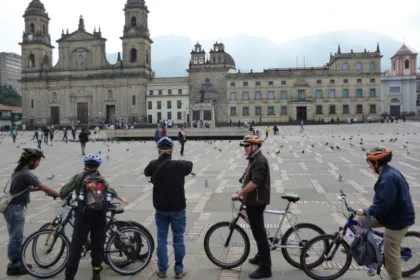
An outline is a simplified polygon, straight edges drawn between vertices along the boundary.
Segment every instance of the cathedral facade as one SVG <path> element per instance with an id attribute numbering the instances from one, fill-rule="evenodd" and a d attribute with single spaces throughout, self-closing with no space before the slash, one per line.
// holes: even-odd
<path id="1" fill-rule="evenodd" d="M 146 117 L 146 108 L 145 104 L 147 85 L 153 78 L 153 74 L 151 66 L 151 41 L 148 26 L 148 9 L 143 0 L 128 0 L 124 7 L 125 17 L 124 29 L 122 39 L 122 58 L 119 54 L 117 64 L 110 64 L 106 58 L 106 39 L 102 37 L 101 30 L 95 30 L 91 33 L 85 30 L 84 19 L 80 17 L 78 27 L 74 32 L 62 32 L 61 38 L 57 40 L 59 51 L 58 62 L 53 66 L 51 38 L 49 34 L 49 23 L 50 19 L 43 4 L 38 0 L 32 0 L 24 13 L 25 29 L 21 43 L 22 53 L 23 122 L 31 127 L 48 124 L 63 125 L 96 123 L 106 121 L 111 122 L 120 119 L 136 122 L 144 122 Z"/>

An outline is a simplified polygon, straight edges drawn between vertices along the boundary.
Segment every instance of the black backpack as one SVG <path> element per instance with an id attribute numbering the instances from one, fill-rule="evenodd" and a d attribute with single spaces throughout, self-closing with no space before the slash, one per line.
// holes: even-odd
<path id="1" fill-rule="evenodd" d="M 83 192 L 85 197 L 84 200 L 87 209 L 94 211 L 103 211 L 107 202 L 107 191 L 105 187 L 105 179 L 97 173 L 93 173 L 85 176 L 82 182 L 81 188 L 81 192 Z"/>

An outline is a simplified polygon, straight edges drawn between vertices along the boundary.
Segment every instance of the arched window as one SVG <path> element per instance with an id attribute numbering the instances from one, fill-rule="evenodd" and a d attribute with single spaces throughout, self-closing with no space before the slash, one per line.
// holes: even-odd
<path id="1" fill-rule="evenodd" d="M 195 64 L 197 64 L 197 57 L 194 57 L 193 62 Z"/>
<path id="2" fill-rule="evenodd" d="M 373 62 L 370 62 L 369 67 L 372 71 L 373 70 L 377 67 L 376 66 L 375 62 L 371 61 Z"/>
<path id="3" fill-rule="evenodd" d="M 203 64 L 203 58 L 201 56 L 199 59 L 199 64 Z"/>
<path id="4" fill-rule="evenodd" d="M 390 101 L 390 103 L 399 104 L 400 102 L 401 101 L 397 98 L 392 98 Z"/>
<path id="5" fill-rule="evenodd" d="M 49 58 L 47 54 L 46 53 L 43 59 L 43 66 L 44 66 L 48 67 L 49 65 Z"/>
<path id="6" fill-rule="evenodd" d="M 43 25 L 42 30 L 43 35 L 47 34 L 46 33 L 46 27 L 47 26 Z"/>
<path id="7" fill-rule="evenodd" d="M 108 90 L 108 100 L 113 100 L 113 94 L 112 90 Z"/>
<path id="8" fill-rule="evenodd" d="M 362 64 L 359 62 L 356 63 L 356 68 L 357 70 L 361 70 L 362 68 Z"/>
<path id="9" fill-rule="evenodd" d="M 404 65 L 405 63 L 405 69 L 409 69 L 410 67 L 410 61 L 407 59 L 406 58 Z"/>
<path id="10" fill-rule="evenodd" d="M 131 19 L 131 24 L 132 26 L 136 26 L 137 25 L 136 18 L 134 15 Z"/>
<path id="11" fill-rule="evenodd" d="M 30 54 L 28 60 L 28 64 L 29 68 L 34 68 L 35 66 L 35 58 L 34 54 Z"/>
<path id="12" fill-rule="evenodd" d="M 146 50 L 146 64 L 149 64 L 149 52 L 150 51 Z"/>
<path id="13" fill-rule="evenodd" d="M 349 68 L 349 66 L 347 62 L 345 62 L 344 64 L 343 62 L 342 69 L 343 70 L 348 70 Z"/>
<path id="14" fill-rule="evenodd" d="M 32 22 L 30 25 L 30 33 L 34 33 L 35 31 L 35 26 Z"/>
<path id="15" fill-rule="evenodd" d="M 132 63 L 137 62 L 137 50 L 134 48 L 132 48 L 130 52 L 130 62 Z"/>
<path id="16" fill-rule="evenodd" d="M 54 92 L 52 94 L 52 101 L 55 102 L 57 101 L 57 94 L 58 93 Z"/>

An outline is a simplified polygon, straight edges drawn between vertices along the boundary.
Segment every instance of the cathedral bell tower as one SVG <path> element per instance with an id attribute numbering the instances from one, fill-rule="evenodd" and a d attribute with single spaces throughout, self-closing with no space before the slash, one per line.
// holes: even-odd
<path id="1" fill-rule="evenodd" d="M 149 11 L 144 0 L 128 0 L 124 8 L 125 16 L 125 23 L 122 40 L 123 48 L 123 65 L 128 68 L 133 67 L 137 68 L 142 67 L 150 71 L 151 71 L 151 45 L 153 42 L 150 37 L 148 26 L 148 15 Z"/>
<path id="2" fill-rule="evenodd" d="M 32 0 L 28 6 L 23 16 L 25 23 L 25 30 L 23 34 L 22 42 L 20 43 L 22 50 L 22 72 L 33 72 L 50 69 L 52 66 L 52 52 L 54 47 L 51 44 L 51 39 L 49 33 L 49 23 L 50 19 L 42 3 L 38 0 Z"/>

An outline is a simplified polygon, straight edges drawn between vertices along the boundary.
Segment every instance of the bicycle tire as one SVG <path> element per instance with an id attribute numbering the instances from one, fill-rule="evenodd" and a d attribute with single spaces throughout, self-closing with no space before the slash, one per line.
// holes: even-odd
<path id="1" fill-rule="evenodd" d="M 32 255 L 37 266 L 38 266 L 45 269 L 55 265 L 60 259 L 61 258 L 63 253 L 64 253 L 65 248 L 65 244 L 63 243 L 59 253 L 55 259 L 50 263 L 46 264 L 41 264 L 43 263 L 38 262 L 38 257 L 36 257 L 36 245 L 38 241 L 36 237 L 35 239 L 32 246 Z M 45 230 L 54 230 L 55 228 L 53 227 L 51 228 L 52 223 L 46 223 L 40 227 L 38 231 Z M 53 231 L 48 238 L 47 241 L 47 243 L 49 239 L 52 235 L 53 237 Z M 62 234 L 65 235 L 64 231 Z"/>
<path id="2" fill-rule="evenodd" d="M 146 268 L 149 263 L 151 260 L 153 254 L 150 249 L 148 252 L 148 255 L 146 259 L 140 267 L 130 271 L 127 271 L 123 270 L 112 261 L 110 255 L 111 254 L 110 249 L 111 246 L 119 236 L 119 235 L 129 231 L 135 232 L 136 236 L 138 234 L 144 236 L 144 240 L 148 243 L 149 249 L 152 241 L 147 234 L 147 233 L 139 228 L 135 227 L 128 227 L 120 230 L 119 229 L 119 234 L 115 234 L 114 234 L 108 239 L 105 250 L 105 257 L 108 265 L 112 270 L 121 275 L 127 276 L 130 275 L 134 275 Z"/>
<path id="3" fill-rule="evenodd" d="M 151 245 L 151 249 L 152 253 L 154 253 L 155 245 L 154 239 L 152 235 L 148 229 L 141 224 L 137 222 L 133 221 L 116 221 L 113 223 L 125 223 L 130 227 L 136 227 L 142 230 L 149 238 L 152 242 Z"/>
<path id="4" fill-rule="evenodd" d="M 318 233 L 318 237 L 320 235 L 326 234 L 325 233 L 322 228 L 314 224 L 308 223 L 300 223 L 294 225 L 297 230 L 306 228 L 314 231 Z M 300 253 L 299 256 L 299 262 L 294 261 L 288 252 L 287 248 L 281 248 L 281 251 L 283 256 L 288 263 L 294 267 L 299 269 L 303 268 L 300 262 Z M 293 227 L 290 227 L 285 233 L 282 238 L 281 243 L 283 246 L 287 244 L 288 244 L 288 240 L 289 238 L 295 231 Z M 303 248 L 305 245 L 310 240 L 304 240 L 303 239 L 302 244 L 298 244 Z M 313 264 L 316 268 L 322 261 L 321 259 L 319 260 Z M 329 245 L 325 242 L 325 246 L 327 247 Z"/>
<path id="5" fill-rule="evenodd" d="M 420 262 L 417 266 L 410 270 L 406 271 L 402 271 L 402 277 L 407 277 L 412 275 L 420 270 Z M 405 236 L 404 238 L 410 236 L 414 236 L 418 238 L 419 239 L 418 241 L 420 242 L 420 232 L 414 231 L 408 231 Z"/>
<path id="6" fill-rule="evenodd" d="M 319 280 L 334 280 L 342 276 L 349 268 L 352 262 L 352 258 L 349 244 L 344 240 L 342 238 L 340 244 L 335 244 L 336 236 L 328 234 L 323 234 L 312 239 L 306 244 L 301 253 L 300 259 L 302 268 L 306 275 L 312 279 Z M 312 273 L 311 269 L 315 267 L 313 264 L 306 264 L 306 257 L 307 253 L 312 246 L 313 245 L 320 240 L 324 240 L 324 242 L 328 242 L 329 245 L 331 241 L 336 246 L 342 244 L 346 251 L 346 261 L 339 272 L 332 276 L 319 276 Z M 319 265 L 324 261 L 325 252 L 324 251 L 321 257 L 322 261 Z"/>
<path id="7" fill-rule="evenodd" d="M 29 267 L 25 257 L 25 253 L 31 241 L 33 240 L 37 241 L 37 240 L 41 234 L 47 234 L 52 235 L 55 231 L 51 229 L 46 229 L 44 230 L 37 231 L 33 233 L 26 239 L 22 245 L 21 257 L 22 263 L 25 268 L 30 276 L 40 279 L 46 279 L 51 278 L 57 275 L 63 271 L 66 267 L 69 258 L 70 242 L 68 238 L 64 234 L 60 233 L 57 237 L 63 240 L 64 247 L 67 247 L 67 252 L 65 260 L 59 268 L 54 271 L 50 272 L 46 274 L 42 274 L 36 273 Z M 33 251 L 33 245 L 32 247 L 32 256 L 36 259 L 35 255 Z M 57 262 L 59 257 L 56 262 Z"/>
<path id="8" fill-rule="evenodd" d="M 205 235 L 204 240 L 204 246 L 205 252 L 210 261 L 217 266 L 226 269 L 231 269 L 239 266 L 243 264 L 248 257 L 250 250 L 250 242 L 249 238 L 244 229 L 236 224 L 233 227 L 233 229 L 230 229 L 231 223 L 227 221 L 221 222 L 215 224 L 209 228 Z M 212 253 L 209 247 L 209 240 L 211 236 L 217 229 L 222 227 L 226 227 L 228 232 L 232 230 L 234 231 L 236 230 L 241 235 L 244 240 L 244 251 L 243 255 L 239 259 L 239 260 L 233 263 L 227 264 L 229 263 L 224 263 L 216 258 Z"/>

